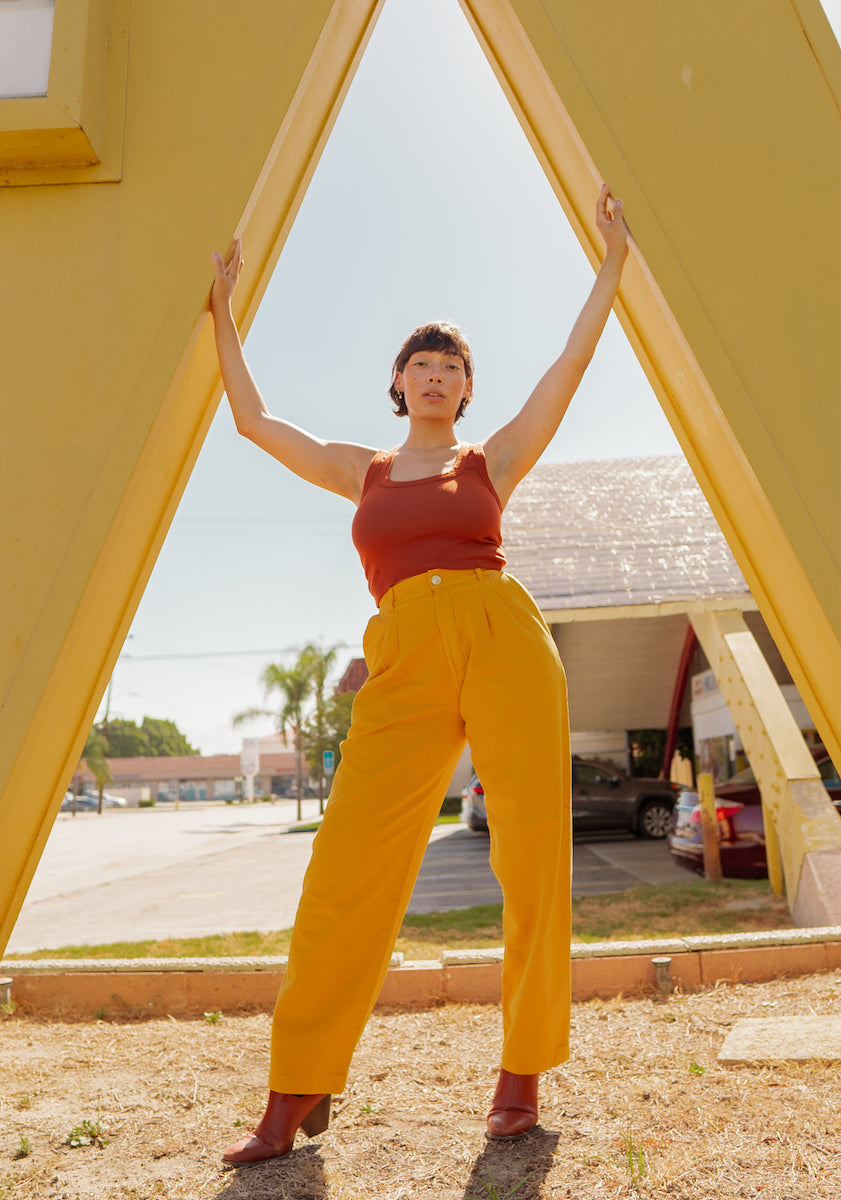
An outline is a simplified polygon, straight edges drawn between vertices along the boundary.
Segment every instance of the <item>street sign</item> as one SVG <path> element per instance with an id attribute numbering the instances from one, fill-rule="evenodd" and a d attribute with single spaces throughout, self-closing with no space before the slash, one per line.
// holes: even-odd
<path id="1" fill-rule="evenodd" d="M 332 775 L 334 771 L 334 752 L 329 750 L 323 752 L 323 768 L 325 775 Z"/>
<path id="2" fill-rule="evenodd" d="M 241 770 L 245 776 L 253 776 L 259 772 L 260 754 L 260 738 L 252 737 L 250 738 L 243 738 L 240 758 Z"/>

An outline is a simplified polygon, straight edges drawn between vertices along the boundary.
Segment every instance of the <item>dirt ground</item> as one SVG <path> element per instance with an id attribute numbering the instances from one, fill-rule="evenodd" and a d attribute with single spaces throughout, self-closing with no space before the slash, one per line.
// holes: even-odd
<path id="1" fill-rule="evenodd" d="M 485 1111 L 495 1083 L 500 1043 L 499 1011 L 493 1007 L 451 1007 L 374 1015 L 354 1060 L 348 1092 L 335 1100 L 330 1131 L 309 1143 L 302 1135 L 287 1159 L 237 1171 L 222 1168 L 219 1152 L 258 1117 L 263 1105 L 270 1018 L 222 1016 L 218 1022 L 159 1020 L 142 1023 L 52 1024 L 11 1016 L 0 1023 L 0 1200 L 152 1200 L 409 1200 L 466 1200 L 619 1198 L 814 1200 L 841 1196 L 841 1085 L 837 1066 L 824 1063 L 723 1067 L 716 1060 L 727 1031 L 738 1018 L 839 1013 L 841 971 L 818 976 L 758 985 L 728 985 L 659 1002 L 654 999 L 595 1001 L 573 1006 L 573 1059 L 543 1076 L 541 1125 L 518 1143 L 487 1143 L 483 1135 Z M 67 1137 L 86 1120 L 108 1143 L 71 1148 Z"/>

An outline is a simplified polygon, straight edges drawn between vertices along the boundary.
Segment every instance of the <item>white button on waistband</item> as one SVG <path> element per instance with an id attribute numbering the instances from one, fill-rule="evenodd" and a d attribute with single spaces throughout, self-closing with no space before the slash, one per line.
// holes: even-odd
<path id="1" fill-rule="evenodd" d="M 441 584 L 442 580 L 441 575 L 435 574 L 430 577 L 430 581 L 435 587 Z"/>

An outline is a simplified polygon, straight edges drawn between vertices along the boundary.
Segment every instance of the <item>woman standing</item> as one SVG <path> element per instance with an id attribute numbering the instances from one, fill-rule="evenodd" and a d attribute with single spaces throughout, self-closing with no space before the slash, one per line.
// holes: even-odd
<path id="1" fill-rule="evenodd" d="M 357 507 L 352 534 L 379 610 L 365 631 L 364 652 L 370 675 L 354 702 L 352 723 L 304 883 L 286 970 L 273 1020 L 268 1106 L 254 1133 L 231 1146 L 222 1157 L 230 1164 L 254 1163 L 289 1153 L 299 1127 L 312 1136 L 327 1127 L 331 1093 L 343 1091 L 352 1054 L 381 987 L 433 823 L 465 742 L 484 786 L 491 837 L 491 862 L 504 896 L 503 1035 L 502 1068 L 487 1124 L 492 1138 L 518 1137 L 537 1123 L 538 1074 L 568 1057 L 570 902 L 570 763 L 565 683 L 555 644 L 531 597 L 503 568 L 500 517 L 508 498 L 553 437 L 595 349 L 617 291 L 628 244 L 622 206 L 602 187 L 595 218 L 607 250 L 598 277 L 562 352 L 515 417 L 479 445 L 461 444 L 453 428 L 472 399 L 474 362 L 461 330 L 441 322 L 415 329 L 396 356 L 390 392 L 397 415 L 408 417 L 408 438 L 392 451 L 321 440 L 269 413 L 248 369 L 229 305 L 243 264 L 238 240 L 224 259 L 216 253 L 211 303 L 222 375 L 238 430 L 304 479 L 350 499 Z"/>

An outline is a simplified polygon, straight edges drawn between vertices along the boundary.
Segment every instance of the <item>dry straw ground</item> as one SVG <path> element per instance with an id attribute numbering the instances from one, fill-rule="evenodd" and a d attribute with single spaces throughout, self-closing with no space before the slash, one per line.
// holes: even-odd
<path id="1" fill-rule="evenodd" d="M 369 1024 L 327 1135 L 299 1145 L 287 1159 L 237 1172 L 222 1170 L 218 1152 L 261 1112 L 269 1031 L 267 1016 L 223 1017 L 217 1022 L 161 1020 L 134 1024 L 51 1024 L 13 1017 L 0 1022 L 0 1200 L 152 1200 L 453 1200 L 551 1197 L 596 1200 L 615 1198 L 811 1200 L 841 1196 L 841 1092 L 837 1068 L 827 1063 L 721 1066 L 716 1058 L 728 1029 L 741 1017 L 837 1013 L 841 999 L 841 972 L 759 985 L 728 985 L 658 1003 L 654 998 L 585 1003 L 573 1007 L 573 1059 L 543 1077 L 541 1126 L 517 1144 L 487 1144 L 482 1120 L 494 1084 L 499 1052 L 499 1013 L 494 1007 L 446 1007 L 428 1011 L 379 1014 Z M 107 1145 L 70 1148 L 64 1139 L 84 1121 L 100 1124 Z"/>

